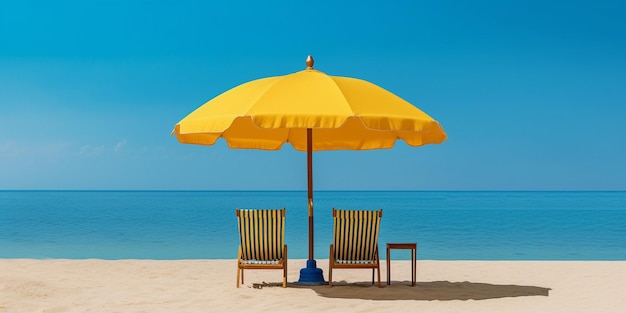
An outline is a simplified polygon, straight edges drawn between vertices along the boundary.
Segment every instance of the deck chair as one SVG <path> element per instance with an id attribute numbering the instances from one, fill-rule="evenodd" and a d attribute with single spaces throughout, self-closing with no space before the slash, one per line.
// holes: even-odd
<path id="1" fill-rule="evenodd" d="M 239 287 L 241 276 L 241 283 L 244 284 L 244 269 L 283 269 L 283 278 L 282 287 L 285 288 L 287 280 L 287 246 L 284 242 L 285 208 L 273 210 L 243 210 L 237 209 L 236 212 L 240 237 L 240 245 L 238 250 L 237 271 L 237 287 Z"/>
<path id="2" fill-rule="evenodd" d="M 378 271 L 378 286 L 380 289 L 380 262 L 378 244 L 378 239 L 380 223 L 382 216 L 382 209 L 377 211 L 357 210 L 337 210 L 333 208 L 333 221 L 334 226 L 333 237 L 333 242 L 330 246 L 329 263 L 329 285 L 331 288 L 333 283 L 332 279 L 333 269 L 338 268 L 372 269 L 372 286 L 374 283 L 374 271 Z"/>

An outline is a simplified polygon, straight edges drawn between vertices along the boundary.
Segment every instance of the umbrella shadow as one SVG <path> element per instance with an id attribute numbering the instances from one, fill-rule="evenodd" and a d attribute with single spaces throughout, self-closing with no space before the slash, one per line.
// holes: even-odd
<path id="1" fill-rule="evenodd" d="M 394 281 L 389 285 L 382 285 L 382 289 L 368 282 L 352 282 L 341 281 L 334 282 L 332 288 L 326 285 L 318 286 L 304 286 L 289 282 L 288 287 L 295 288 L 307 288 L 313 290 L 320 296 L 330 298 L 373 300 L 418 300 L 427 301 L 438 300 L 442 301 L 461 300 L 482 300 L 515 297 L 540 296 L 549 296 L 550 288 L 534 286 L 492 284 L 466 281 L 462 282 L 439 281 L 427 282 L 418 282 L 413 288 L 408 281 Z M 280 284 L 255 284 L 258 288 L 283 286 Z"/>
<path id="2" fill-rule="evenodd" d="M 312 288 L 321 296 L 331 298 L 338 298 L 372 300 L 423 300 L 427 301 L 438 300 L 444 301 L 457 300 L 482 300 L 512 297 L 539 296 L 549 296 L 550 288 L 531 286 L 488 284 L 490 283 L 437 281 L 429 282 L 418 282 L 415 287 L 410 286 L 410 282 L 391 282 L 391 285 L 384 285 L 382 289 L 376 286 L 372 286 L 370 282 L 347 283 L 343 281 L 337 283 L 333 283 L 333 289 L 326 286 L 319 286 Z"/>

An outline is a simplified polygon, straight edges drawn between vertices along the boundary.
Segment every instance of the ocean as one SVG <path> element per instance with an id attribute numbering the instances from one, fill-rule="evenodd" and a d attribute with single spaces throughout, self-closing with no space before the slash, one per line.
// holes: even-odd
<path id="1" fill-rule="evenodd" d="M 238 239 L 235 208 L 286 208 L 286 239 L 290 259 L 306 259 L 308 255 L 307 195 L 305 191 L 0 191 L 0 258 L 133 259 L 234 259 L 237 255 Z M 364 191 L 316 191 L 314 195 L 315 205 L 315 259 L 327 259 L 332 235 L 332 209 L 383 209 L 379 243 L 383 259 L 386 242 L 417 242 L 419 259 L 436 260 L 626 260 L 626 192 L 532 192 Z M 393 250 L 392 259 L 410 259 L 409 251 Z"/>

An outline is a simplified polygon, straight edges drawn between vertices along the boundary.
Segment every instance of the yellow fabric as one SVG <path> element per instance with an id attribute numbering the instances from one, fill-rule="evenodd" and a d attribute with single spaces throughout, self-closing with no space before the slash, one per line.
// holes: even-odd
<path id="1" fill-rule="evenodd" d="M 377 262 L 376 253 L 378 249 L 378 236 L 382 214 L 382 210 L 375 211 L 363 210 L 339 210 L 333 209 L 333 221 L 334 229 L 333 236 L 334 254 L 333 258 L 339 263 L 358 263 L 360 264 Z"/>
<path id="2" fill-rule="evenodd" d="M 181 143 L 212 145 L 220 138 L 224 138 L 230 148 L 274 150 L 280 149 L 287 141 L 297 150 L 306 151 L 306 128 L 313 128 L 313 151 L 328 150 L 361 150 L 391 148 L 398 138 L 413 146 L 442 142 L 448 137 L 439 123 L 413 105 L 380 87 L 366 81 L 353 78 L 330 76 L 316 70 L 309 69 L 288 75 L 258 79 L 236 87 L 207 102 L 176 124 L 173 132 Z"/>
<path id="3" fill-rule="evenodd" d="M 240 234 L 240 238 L 241 260 L 247 261 L 251 260 L 258 261 L 274 261 L 283 259 L 285 208 L 278 210 L 237 210 L 238 223 L 238 227 Z"/>

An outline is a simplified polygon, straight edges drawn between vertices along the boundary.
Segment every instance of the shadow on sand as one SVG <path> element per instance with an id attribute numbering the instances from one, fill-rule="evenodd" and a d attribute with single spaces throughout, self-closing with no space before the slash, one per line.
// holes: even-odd
<path id="1" fill-rule="evenodd" d="M 322 297 L 333 298 L 375 300 L 439 300 L 443 301 L 458 300 L 481 300 L 514 297 L 537 296 L 549 296 L 550 288 L 531 286 L 509 285 L 501 285 L 471 282 L 451 282 L 447 281 L 419 282 L 412 288 L 409 281 L 393 281 L 390 286 L 382 282 L 382 288 L 372 286 L 371 282 L 364 282 L 348 283 L 344 281 L 334 282 L 332 288 L 326 285 L 318 286 L 305 286 L 289 283 L 288 288 L 305 288 L 313 290 Z M 255 284 L 255 288 L 272 287 L 280 287 L 280 284 L 265 283 L 261 284 Z"/>

